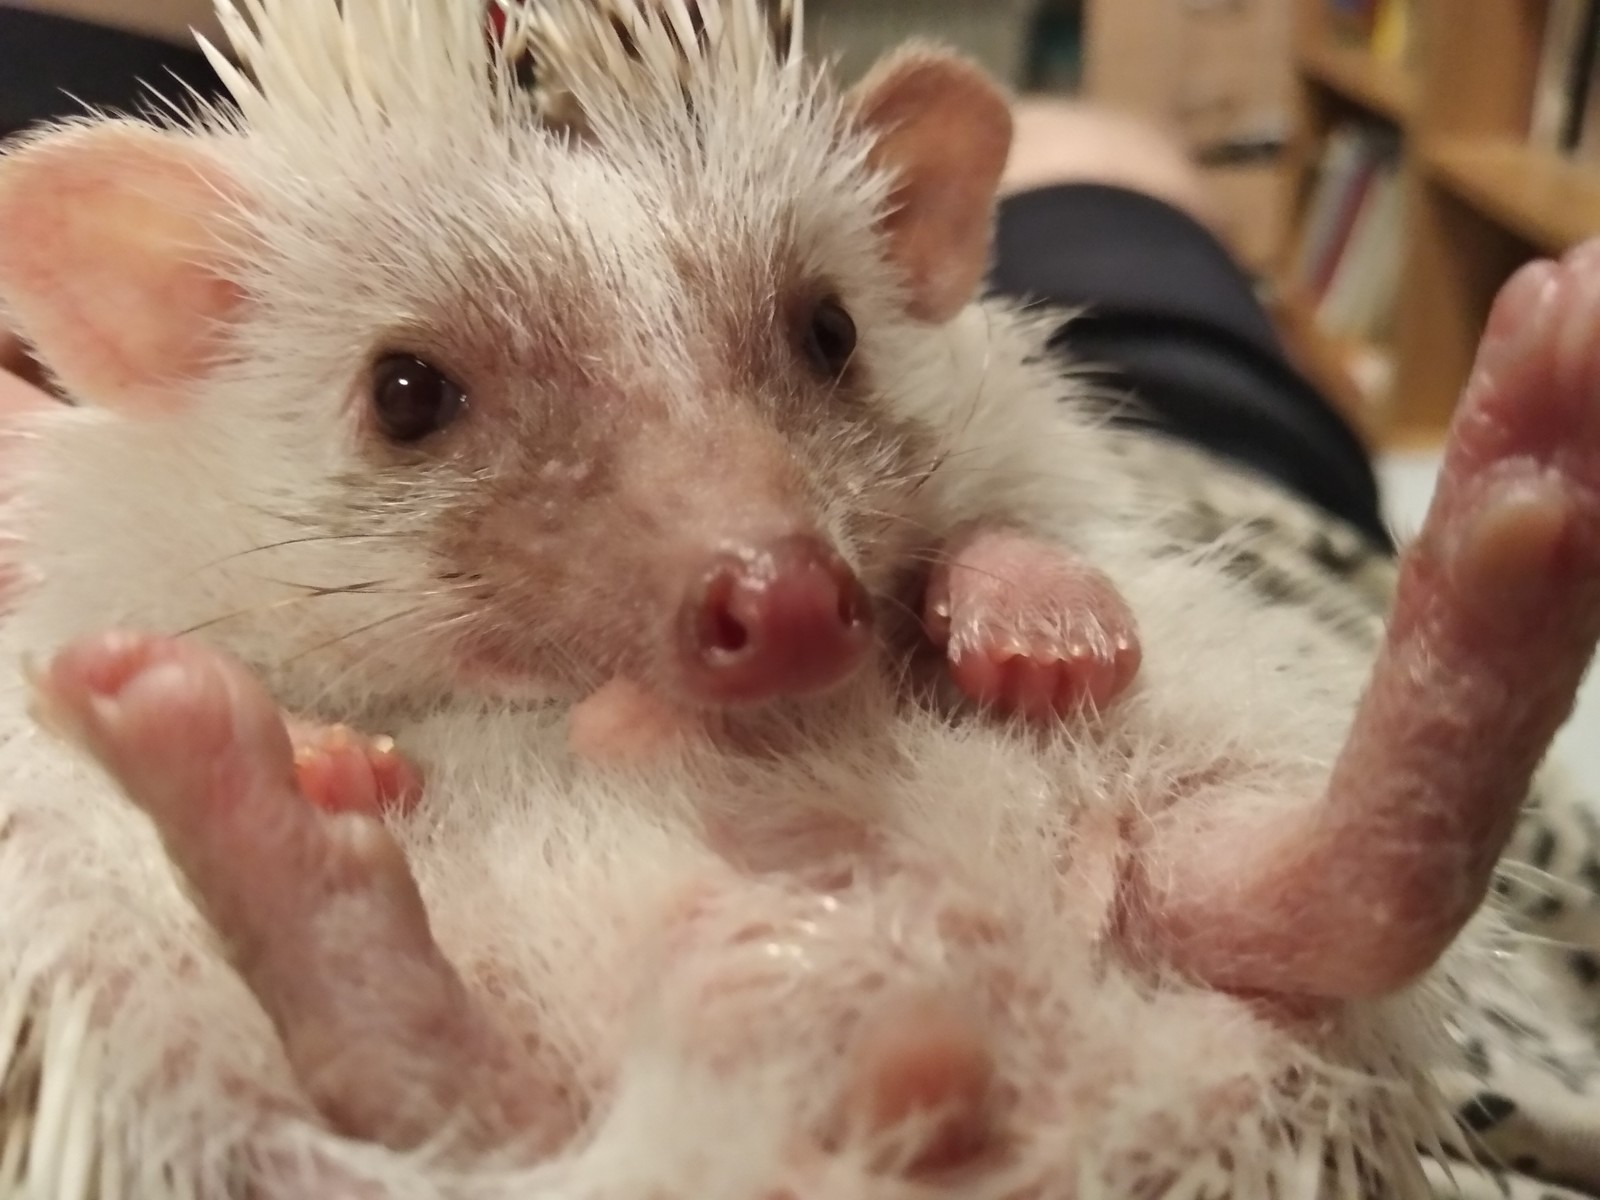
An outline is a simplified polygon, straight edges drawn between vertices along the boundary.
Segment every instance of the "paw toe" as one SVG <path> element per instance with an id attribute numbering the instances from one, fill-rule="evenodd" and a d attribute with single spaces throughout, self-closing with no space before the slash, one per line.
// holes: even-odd
<path id="1" fill-rule="evenodd" d="M 324 811 L 379 816 L 386 812 L 410 810 L 421 798 L 421 778 L 415 768 L 397 750 L 392 739 L 385 737 L 367 738 L 342 725 L 322 726 L 296 724 L 292 731 L 295 747 L 295 770 L 300 789 L 307 799 Z"/>

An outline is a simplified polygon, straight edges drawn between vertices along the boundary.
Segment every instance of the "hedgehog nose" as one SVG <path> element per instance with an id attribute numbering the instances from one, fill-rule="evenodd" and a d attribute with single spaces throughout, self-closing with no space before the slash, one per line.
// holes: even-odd
<path id="1" fill-rule="evenodd" d="M 870 646 L 873 625 L 870 599 L 854 573 L 833 549 L 814 536 L 792 535 L 761 546 L 720 554 L 692 588 L 681 617 L 686 662 L 695 688 L 710 702 L 751 702 L 822 691 L 844 680 L 862 662 Z"/>

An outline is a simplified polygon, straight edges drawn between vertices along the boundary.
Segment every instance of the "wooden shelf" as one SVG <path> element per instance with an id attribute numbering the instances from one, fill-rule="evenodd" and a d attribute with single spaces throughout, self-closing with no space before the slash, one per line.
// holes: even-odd
<path id="1" fill-rule="evenodd" d="M 1361 48 L 1330 38 L 1322 38 L 1302 45 L 1298 55 L 1300 69 L 1304 75 L 1336 93 L 1345 100 L 1387 120 L 1401 124 L 1409 120 L 1413 104 L 1413 90 L 1411 82 L 1402 69 L 1378 58 Z"/>
<path id="2" fill-rule="evenodd" d="M 1574 164 L 1511 139 L 1449 138 L 1424 147 L 1421 158 L 1430 174 L 1464 201 L 1534 245 L 1542 253 L 1557 254 L 1576 243 L 1600 234 L 1600 171 Z"/>
<path id="3" fill-rule="evenodd" d="M 1292 271 L 1328 136 L 1359 111 L 1382 119 L 1397 132 L 1405 194 L 1405 227 L 1392 334 L 1393 386 L 1374 410 L 1385 440 L 1436 441 L 1444 436 L 1468 378 L 1493 300 L 1510 275 L 1534 256 L 1557 255 L 1600 234 L 1600 168 L 1574 164 L 1527 143 L 1549 0 L 1410 0 L 1412 43 L 1405 66 L 1394 65 L 1341 37 L 1328 0 L 1295 0 L 1299 111 L 1292 161 L 1290 236 L 1280 257 L 1285 275 Z"/>

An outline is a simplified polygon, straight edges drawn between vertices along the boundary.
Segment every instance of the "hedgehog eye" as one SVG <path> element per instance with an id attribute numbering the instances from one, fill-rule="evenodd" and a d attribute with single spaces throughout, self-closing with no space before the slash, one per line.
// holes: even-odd
<path id="1" fill-rule="evenodd" d="M 418 441 L 448 426 L 466 407 L 466 393 L 439 369 L 415 356 L 392 353 L 380 359 L 373 369 L 371 387 L 373 411 L 382 433 L 391 440 L 402 443 Z"/>
<path id="2" fill-rule="evenodd" d="M 805 338 L 805 351 L 813 367 L 827 378 L 839 378 L 847 368 L 857 346 L 857 328 L 851 316 L 838 299 L 829 297 L 822 300 L 812 312 Z"/>

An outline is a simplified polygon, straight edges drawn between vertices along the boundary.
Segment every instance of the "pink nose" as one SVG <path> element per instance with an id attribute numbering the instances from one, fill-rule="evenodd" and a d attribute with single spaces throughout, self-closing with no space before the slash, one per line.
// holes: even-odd
<path id="1" fill-rule="evenodd" d="M 682 614 L 683 647 L 690 676 L 708 701 L 749 702 L 821 691 L 843 680 L 860 664 L 871 642 L 871 602 L 855 575 L 836 553 L 816 538 L 794 535 L 749 551 L 720 556 L 691 592 Z"/>

